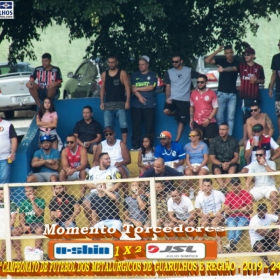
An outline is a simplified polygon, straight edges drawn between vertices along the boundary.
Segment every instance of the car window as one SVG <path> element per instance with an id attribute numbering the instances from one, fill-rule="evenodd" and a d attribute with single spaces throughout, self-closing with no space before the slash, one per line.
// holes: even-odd
<path id="1" fill-rule="evenodd" d="M 11 68 L 7 65 L 3 65 L 5 66 L 0 66 L 0 74 L 5 74 L 9 73 L 10 69 Z"/>
<path id="2" fill-rule="evenodd" d="M 16 64 L 12 65 L 4 65 L 0 66 L 0 74 L 16 73 L 23 72 L 33 72 L 34 68 L 30 65 L 28 64 Z"/>
<path id="3" fill-rule="evenodd" d="M 95 64 L 91 63 L 88 64 L 87 75 L 89 77 L 91 77 L 95 79 L 98 73 L 97 74 L 97 69 Z"/>
<path id="4" fill-rule="evenodd" d="M 85 63 L 81 65 L 77 70 L 75 74 L 75 76 L 79 76 L 80 75 L 85 76 L 87 72 L 88 65 L 90 64 L 87 63 Z"/>

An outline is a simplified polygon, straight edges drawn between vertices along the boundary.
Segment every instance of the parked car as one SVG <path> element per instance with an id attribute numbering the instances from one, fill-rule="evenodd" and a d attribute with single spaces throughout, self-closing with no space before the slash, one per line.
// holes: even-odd
<path id="1" fill-rule="evenodd" d="M 26 84 L 29 80 L 29 78 L 35 68 L 30 64 L 26 62 L 21 62 L 14 64 L 10 64 L 7 62 L 1 62 L 0 65 L 0 111 L 5 113 L 5 117 L 9 119 L 14 117 L 14 111 L 19 110 L 24 110 L 31 109 L 36 110 L 35 102 L 33 98 L 30 94 Z"/>
<path id="2" fill-rule="evenodd" d="M 100 97 L 101 79 L 101 74 L 103 71 L 102 63 L 101 63 L 96 59 L 86 59 L 80 64 L 75 73 L 71 72 L 68 73 L 67 76 L 70 79 L 66 83 L 64 88 L 63 95 L 64 99 L 74 98 L 87 97 Z"/>

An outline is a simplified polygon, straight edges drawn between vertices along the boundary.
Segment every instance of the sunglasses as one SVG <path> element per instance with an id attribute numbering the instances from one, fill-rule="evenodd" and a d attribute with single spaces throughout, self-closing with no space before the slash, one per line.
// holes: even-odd
<path id="1" fill-rule="evenodd" d="M 195 134 L 189 134 L 189 137 L 194 137 L 198 135 Z"/>
<path id="2" fill-rule="evenodd" d="M 251 54 L 249 54 L 245 53 L 244 56 L 246 57 L 247 56 L 251 56 Z"/>
<path id="3" fill-rule="evenodd" d="M 261 157 L 265 154 L 256 154 L 255 153 L 256 157 Z"/>
<path id="4" fill-rule="evenodd" d="M 206 82 L 204 81 L 197 81 L 197 84 L 204 84 Z"/>
<path id="5" fill-rule="evenodd" d="M 259 110 L 257 109 L 251 109 L 250 112 L 257 112 Z"/>
<path id="6" fill-rule="evenodd" d="M 105 133 L 104 135 L 105 137 L 110 136 L 114 135 L 112 134 L 114 133 Z"/>
<path id="7" fill-rule="evenodd" d="M 74 141 L 66 141 L 66 144 L 74 144 Z"/>
<path id="8" fill-rule="evenodd" d="M 181 61 L 179 60 L 177 61 L 172 61 L 173 65 L 175 63 L 179 63 Z"/>

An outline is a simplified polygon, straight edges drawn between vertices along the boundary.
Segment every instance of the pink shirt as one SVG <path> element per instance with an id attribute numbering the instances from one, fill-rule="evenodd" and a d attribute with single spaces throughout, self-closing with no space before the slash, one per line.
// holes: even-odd
<path id="1" fill-rule="evenodd" d="M 57 112 L 51 112 L 53 113 L 46 112 L 43 116 L 41 120 L 43 122 L 53 122 L 53 120 L 58 118 Z M 46 131 L 47 131 L 47 128 L 42 127 L 38 127 L 41 129 L 39 130 Z"/>
<path id="2" fill-rule="evenodd" d="M 250 194 L 250 193 L 245 190 L 241 190 L 238 195 L 237 195 L 233 192 L 228 193 L 225 200 L 224 204 L 230 207 L 230 209 L 234 210 L 235 209 L 239 209 L 244 207 L 249 204 L 252 204 L 252 198 Z M 236 212 L 236 213 L 230 215 L 231 217 L 244 216 L 250 218 L 250 214 L 245 214 Z"/>
<path id="3" fill-rule="evenodd" d="M 208 89 L 203 93 L 199 92 L 198 90 L 194 90 L 191 94 L 190 99 L 190 105 L 194 107 L 194 120 L 197 124 L 202 125 L 205 120 L 209 117 L 212 112 L 214 108 L 218 108 L 218 102 L 217 97 L 215 92 L 210 89 Z M 216 122 L 215 118 L 213 118 L 210 122 L 214 123 Z"/>

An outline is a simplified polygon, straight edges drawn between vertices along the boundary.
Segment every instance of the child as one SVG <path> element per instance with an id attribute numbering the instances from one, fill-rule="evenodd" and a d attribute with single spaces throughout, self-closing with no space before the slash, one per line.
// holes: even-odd
<path id="1" fill-rule="evenodd" d="M 58 120 L 58 116 L 56 111 L 55 110 L 54 105 L 52 99 L 48 98 L 45 98 L 43 104 L 44 105 L 40 107 L 38 114 L 36 118 L 36 123 L 40 130 L 40 133 L 39 138 L 42 136 L 46 135 L 50 136 L 52 143 L 52 148 L 57 149 L 58 149 L 58 142 L 61 142 L 56 130 Z"/>
<path id="2" fill-rule="evenodd" d="M 140 168 L 140 175 L 153 166 L 155 158 L 154 159 L 154 155 L 153 138 L 150 136 L 148 135 L 143 138 L 141 148 L 138 155 L 138 165 Z"/>

